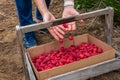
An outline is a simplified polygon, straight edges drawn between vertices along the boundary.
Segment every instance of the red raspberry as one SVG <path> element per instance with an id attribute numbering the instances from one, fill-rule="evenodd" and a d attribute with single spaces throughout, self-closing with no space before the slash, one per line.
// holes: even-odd
<path id="1" fill-rule="evenodd" d="M 68 38 L 69 40 L 73 40 L 73 36 L 69 36 Z"/>
<path id="2" fill-rule="evenodd" d="M 98 48 L 97 52 L 100 53 L 104 52 L 103 51 L 102 48 Z"/>
<path id="3" fill-rule="evenodd" d="M 63 43 L 63 39 L 59 39 L 59 42 L 62 43 Z"/>
<path id="4" fill-rule="evenodd" d="M 84 24 L 84 20 L 80 20 L 81 25 L 83 22 Z"/>
<path id="5" fill-rule="evenodd" d="M 82 60 L 85 56 L 82 54 L 79 55 Z"/>
<path id="6" fill-rule="evenodd" d="M 68 25 L 67 24 L 63 24 L 64 29 L 65 28 L 68 28 Z"/>

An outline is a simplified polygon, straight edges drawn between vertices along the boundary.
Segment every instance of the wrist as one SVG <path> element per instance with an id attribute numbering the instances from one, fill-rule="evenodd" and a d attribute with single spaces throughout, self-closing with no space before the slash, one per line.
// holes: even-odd
<path id="1" fill-rule="evenodd" d="M 46 16 L 44 15 L 49 14 L 49 11 L 47 9 L 41 12 L 41 14 L 42 16 Z"/>
<path id="2" fill-rule="evenodd" d="M 70 9 L 75 7 L 71 5 L 67 6 L 65 6 L 64 9 L 66 8 L 70 8 Z"/>

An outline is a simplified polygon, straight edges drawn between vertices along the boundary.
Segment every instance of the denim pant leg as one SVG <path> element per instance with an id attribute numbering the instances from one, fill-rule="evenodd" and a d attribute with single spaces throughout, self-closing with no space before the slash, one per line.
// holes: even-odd
<path id="1" fill-rule="evenodd" d="M 15 0 L 16 5 L 18 14 L 19 22 L 20 22 L 20 26 L 25 26 L 26 25 L 33 24 L 32 11 L 32 0 Z"/>
<path id="2" fill-rule="evenodd" d="M 20 26 L 24 26 L 28 25 L 33 24 L 32 11 L 32 0 L 15 0 L 17 10 L 18 14 L 18 15 Z M 34 35 L 34 33 L 33 32 L 29 32 L 28 34 L 26 32 L 25 37 L 27 35 L 32 35 L 30 34 Z"/>
<path id="3" fill-rule="evenodd" d="M 36 10 L 36 18 L 42 20 L 43 19 L 42 16 L 39 11 L 37 7 Z M 49 7 L 51 0 L 45 0 L 47 7 Z"/>

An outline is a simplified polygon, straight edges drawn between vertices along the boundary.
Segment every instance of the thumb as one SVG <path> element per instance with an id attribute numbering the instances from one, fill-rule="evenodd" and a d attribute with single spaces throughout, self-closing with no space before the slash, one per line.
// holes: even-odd
<path id="1" fill-rule="evenodd" d="M 80 14 L 76 11 L 69 13 L 73 16 L 78 15 Z"/>
<path id="2" fill-rule="evenodd" d="M 80 20 L 79 21 L 80 24 L 84 23 L 84 20 L 82 19 Z"/>

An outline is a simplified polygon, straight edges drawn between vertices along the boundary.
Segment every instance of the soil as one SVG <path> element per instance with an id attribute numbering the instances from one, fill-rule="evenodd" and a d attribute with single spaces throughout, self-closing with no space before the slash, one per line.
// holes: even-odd
<path id="1" fill-rule="evenodd" d="M 22 61 L 18 46 L 16 33 L 15 26 L 19 24 L 16 10 L 14 2 L 14 0 L 0 0 L 0 80 L 25 80 L 25 77 L 23 69 Z M 74 35 L 79 35 L 85 33 L 89 33 L 94 36 L 102 40 L 103 40 L 104 34 L 104 25 L 103 23 L 104 21 L 97 17 L 97 18 L 86 19 L 84 24 L 77 24 L 78 28 L 76 31 L 72 32 L 70 32 Z M 63 10 L 62 4 L 63 2 L 59 0 L 53 0 L 51 3 L 50 10 L 55 16 L 56 18 L 60 18 Z M 117 70 L 112 72 L 93 78 L 89 79 L 91 80 L 120 80 L 120 70 Z M 113 34 L 113 42 L 112 47 L 113 47 L 118 51 L 120 51 L 120 25 L 114 25 Z M 41 44 L 49 42 L 53 40 L 55 40 L 48 34 L 38 34 L 40 32 L 37 32 L 37 41 L 38 39 L 39 44 Z M 35 13 L 35 8 L 33 8 L 33 13 Z M 47 37 L 42 37 L 45 36 Z"/>

